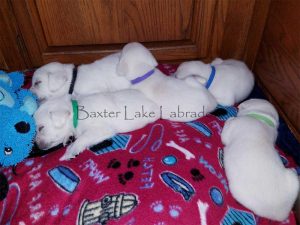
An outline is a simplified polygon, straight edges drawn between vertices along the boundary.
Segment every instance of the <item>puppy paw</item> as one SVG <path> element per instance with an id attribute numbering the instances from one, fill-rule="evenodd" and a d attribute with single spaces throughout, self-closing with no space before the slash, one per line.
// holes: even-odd
<path id="1" fill-rule="evenodd" d="M 60 161 L 67 161 L 72 159 L 76 157 L 72 155 L 70 155 L 70 154 L 66 152 L 59 160 Z"/>
<path id="2" fill-rule="evenodd" d="M 74 142 L 74 143 L 67 147 L 67 149 L 65 153 L 60 159 L 60 161 L 69 160 L 74 158 L 83 151 L 84 151 L 84 148 L 83 148 Z"/>

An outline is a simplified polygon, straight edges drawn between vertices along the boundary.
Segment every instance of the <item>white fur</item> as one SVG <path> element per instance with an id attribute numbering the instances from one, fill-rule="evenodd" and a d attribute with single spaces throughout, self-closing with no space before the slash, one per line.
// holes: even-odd
<path id="1" fill-rule="evenodd" d="M 210 76 L 211 72 L 211 65 L 215 66 L 216 70 L 216 74 L 214 79 L 209 88 L 209 90 L 216 99 L 219 104 L 224 105 L 233 105 L 245 99 L 250 93 L 253 88 L 254 84 L 254 77 L 252 73 L 244 63 L 240 61 L 231 59 L 225 60 L 219 59 L 221 58 L 217 58 L 210 64 L 206 64 L 200 61 L 191 61 L 182 63 L 178 68 L 175 74 L 176 78 L 185 80 L 188 84 L 195 87 L 199 87 L 205 84 L 208 80 Z"/>
<path id="2" fill-rule="evenodd" d="M 274 107 L 268 101 L 259 99 L 251 99 L 239 105 L 239 111 L 237 117 L 230 119 L 226 122 L 221 135 L 222 141 L 225 146 L 224 151 L 224 165 L 227 178 L 228 178 L 230 190 L 235 199 L 258 215 L 264 217 L 274 220 L 281 221 L 287 218 L 291 210 L 296 199 L 299 188 L 299 182 L 296 173 L 291 169 L 286 169 L 274 147 L 277 135 L 278 119 L 278 115 Z M 254 112 L 264 115 L 273 121 L 275 127 L 272 127 L 261 121 L 247 115 Z"/>
<path id="3" fill-rule="evenodd" d="M 77 79 L 74 88 L 73 96 L 92 94 L 100 92 L 108 92 L 126 89 L 131 85 L 125 78 L 121 77 L 116 74 L 116 66 L 119 61 L 120 53 L 116 53 L 105 57 L 90 64 L 85 64 L 78 67 Z M 62 96 L 68 94 L 72 78 L 72 73 L 74 66 L 73 64 L 64 64 L 55 62 L 44 65 L 35 71 L 32 80 L 31 91 L 35 93 L 41 101 L 56 97 Z"/>
<path id="4" fill-rule="evenodd" d="M 177 79 L 173 77 L 169 77 L 165 75 L 159 70 L 156 68 L 154 74 L 142 82 L 132 85 L 131 88 L 139 90 L 158 105 L 162 107 L 162 118 L 165 119 L 182 122 L 194 120 L 214 110 L 216 106 L 216 100 L 204 87 L 196 88 L 191 87 L 183 81 Z M 132 80 L 145 74 L 157 66 L 157 62 L 149 50 L 139 43 L 129 43 L 123 48 L 119 63 L 117 66 L 117 71 L 120 76 L 125 76 L 128 80 Z M 171 116 L 172 112 L 178 112 L 178 106 L 185 115 L 179 119 L 179 115 L 175 118 Z M 191 114 L 187 115 L 188 112 L 199 112 L 200 116 L 195 117 Z"/>
<path id="5" fill-rule="evenodd" d="M 300 221 L 300 192 L 299 192 L 297 200 L 295 204 L 295 213 L 296 219 L 299 225 Z M 298 177 L 299 179 L 299 183 L 300 181 L 300 177 Z"/>
<path id="6" fill-rule="evenodd" d="M 143 127 L 149 123 L 153 122 L 159 118 L 159 107 L 154 103 L 146 98 L 141 92 L 134 90 L 124 90 L 111 93 L 101 93 L 85 96 L 78 97 L 79 113 L 78 127 L 74 129 L 73 122 L 73 111 L 70 96 L 67 95 L 63 97 L 50 99 L 42 104 L 38 109 L 34 115 L 38 130 L 36 138 L 37 145 L 42 149 L 48 149 L 61 143 L 66 143 L 70 136 L 75 136 L 76 140 L 70 145 L 61 160 L 69 159 L 80 153 L 85 149 L 103 141 L 119 133 L 132 131 Z M 104 118 L 92 116 L 92 112 L 102 112 L 105 110 L 115 112 L 120 112 L 119 117 Z M 146 112 L 154 112 L 151 117 L 138 117 L 133 120 L 135 112 L 141 112 L 143 106 Z M 86 119 L 87 115 L 86 111 L 91 116 Z M 126 114 L 125 113 L 126 106 Z"/>

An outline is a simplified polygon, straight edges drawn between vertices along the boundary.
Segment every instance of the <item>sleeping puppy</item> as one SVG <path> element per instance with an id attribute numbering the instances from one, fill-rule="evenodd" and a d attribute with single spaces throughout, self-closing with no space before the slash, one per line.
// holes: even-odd
<path id="1" fill-rule="evenodd" d="M 231 59 L 225 60 L 219 59 L 221 58 L 217 58 L 210 64 L 206 64 L 200 61 L 191 61 L 182 63 L 178 68 L 175 74 L 176 78 L 185 80 L 189 84 L 195 87 L 199 87 L 203 85 L 209 90 L 216 99 L 219 104 L 226 106 L 235 105 L 233 104 L 238 103 L 245 99 L 250 93 L 253 88 L 254 84 L 254 77 L 252 73 L 244 63 L 240 61 Z"/>
<path id="2" fill-rule="evenodd" d="M 116 66 L 119 61 L 120 53 L 115 53 L 89 64 L 82 65 L 77 68 L 77 78 L 73 80 L 74 86 L 73 96 L 92 94 L 100 92 L 106 92 L 126 89 L 131 85 L 124 77 L 117 76 L 116 71 Z M 56 62 L 55 62 L 44 65 L 35 71 L 32 78 L 32 85 L 30 90 L 37 95 L 40 101 L 65 95 L 72 91 L 72 89 L 73 70 L 76 75 L 74 64 L 63 64 Z"/>
<path id="3" fill-rule="evenodd" d="M 273 220 L 282 221 L 287 218 L 297 197 L 299 186 L 299 182 L 295 171 L 285 168 L 277 152 L 274 147 L 277 135 L 277 130 L 279 122 L 277 113 L 274 107 L 268 101 L 260 99 L 252 99 L 242 103 L 238 106 L 239 110 L 236 118 L 229 119 L 225 124 L 221 136 L 222 141 L 225 146 L 224 151 L 224 167 L 229 183 L 230 190 L 235 199 L 258 215 Z"/>
<path id="4" fill-rule="evenodd" d="M 139 43 L 130 43 L 125 45 L 122 51 L 119 64 L 117 66 L 117 73 L 130 81 L 132 89 L 136 89 L 142 92 L 150 99 L 161 107 L 162 117 L 164 119 L 183 122 L 194 120 L 214 110 L 217 104 L 215 99 L 204 87 L 196 88 L 191 87 L 183 81 L 175 78 L 164 75 L 160 70 L 155 68 L 158 64 L 154 57 L 149 50 Z"/>
<path id="5" fill-rule="evenodd" d="M 99 143 L 113 136 L 118 133 L 129 132 L 143 127 L 149 123 L 156 121 L 159 117 L 159 107 L 140 92 L 135 90 L 124 90 L 110 93 L 101 93 L 85 96 L 79 96 L 77 101 L 71 99 L 69 95 L 51 99 L 41 104 L 34 116 L 36 122 L 37 130 L 36 142 L 40 149 L 46 150 L 61 143 L 66 144 L 70 137 L 74 136 L 76 140 L 72 144 L 68 146 L 66 151 L 60 160 L 65 160 L 70 159 L 83 151 L 87 148 Z"/>

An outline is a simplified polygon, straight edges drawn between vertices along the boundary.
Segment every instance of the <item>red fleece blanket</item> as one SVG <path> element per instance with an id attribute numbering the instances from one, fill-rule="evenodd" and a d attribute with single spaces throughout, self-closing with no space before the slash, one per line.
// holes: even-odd
<path id="1" fill-rule="evenodd" d="M 64 148 L 42 157 L 25 160 L 17 166 L 17 175 L 13 175 L 11 168 L 1 169 L 9 180 L 9 192 L 5 200 L 0 203 L 0 224 L 26 225 L 33 224 L 73 225 L 93 224 L 156 225 L 245 225 L 296 224 L 292 212 L 287 220 L 281 223 L 258 217 L 235 201 L 230 193 L 223 167 L 223 152 L 220 135 L 225 120 L 236 114 L 236 107 L 221 107 L 212 115 L 208 115 L 196 121 L 185 123 L 179 123 L 161 120 L 149 125 L 142 129 L 132 132 L 118 135 L 100 145 L 85 151 L 73 160 L 65 162 L 58 161 L 65 151 Z M 279 151 L 284 164 L 288 167 L 294 167 L 294 162 Z M 160 69 L 169 74 L 175 71 L 176 67 L 161 64 Z"/>

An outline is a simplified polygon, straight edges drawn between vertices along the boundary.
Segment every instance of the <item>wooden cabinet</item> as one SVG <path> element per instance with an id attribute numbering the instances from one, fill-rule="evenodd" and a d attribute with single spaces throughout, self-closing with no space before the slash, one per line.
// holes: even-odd
<path id="1" fill-rule="evenodd" d="M 87 63 L 113 52 L 118 51 L 126 42 L 138 41 L 143 43 L 152 50 L 159 61 L 176 61 L 200 58 L 205 60 L 209 60 L 217 56 L 244 59 L 249 65 L 253 64 L 267 15 L 270 0 L 127 0 L 3 0 L 9 9 L 0 12 L 13 14 L 16 27 L 15 34 L 18 38 L 19 44 L 22 48 L 24 61 L 22 65 L 9 62 L 8 68 L 13 69 L 19 69 L 16 67 L 35 67 L 51 61 L 82 63 Z M 11 52 L 4 49 L 4 57 Z"/>
<path id="2" fill-rule="evenodd" d="M 257 76 L 259 82 L 262 86 L 265 92 L 269 95 L 273 102 L 277 107 L 299 141 L 300 141 L 300 58 L 300 22 L 299 18 L 300 6 L 300 1 L 290 0 L 277 0 L 272 2 L 269 15 L 258 54 L 254 70 Z"/>

